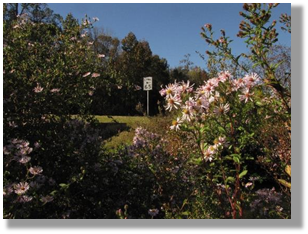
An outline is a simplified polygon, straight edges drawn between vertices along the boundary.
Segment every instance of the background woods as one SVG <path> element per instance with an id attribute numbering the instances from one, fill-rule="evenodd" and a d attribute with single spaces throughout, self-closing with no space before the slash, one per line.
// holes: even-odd
<path id="1" fill-rule="evenodd" d="M 204 68 L 193 64 L 190 53 L 179 59 L 179 66 L 170 67 L 167 60 L 153 53 L 149 42 L 139 38 L 131 31 L 122 40 L 95 26 L 99 18 L 85 16 L 80 23 L 71 13 L 64 17 L 53 12 L 47 4 L 11 4 L 3 4 L 3 121 L 4 217 L 8 219 L 21 218 L 177 218 L 206 218 L 210 219 L 231 218 L 291 218 L 291 48 L 279 43 L 278 26 L 287 34 L 291 33 L 291 17 L 284 13 L 277 19 L 273 19 L 273 12 L 279 8 L 279 4 L 243 4 L 238 35 L 249 49 L 247 53 L 233 54 L 233 39 L 228 36 L 228 29 L 217 31 L 212 24 L 206 23 L 201 29 L 201 37 L 204 41 L 205 53 L 197 52 L 204 63 Z M 145 117 L 146 107 L 146 92 L 142 91 L 143 77 L 153 76 L 153 89 L 150 93 L 150 117 Z"/>

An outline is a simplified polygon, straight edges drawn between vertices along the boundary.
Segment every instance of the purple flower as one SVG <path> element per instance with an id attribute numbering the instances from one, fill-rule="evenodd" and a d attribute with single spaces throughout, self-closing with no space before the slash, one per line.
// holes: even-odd
<path id="1" fill-rule="evenodd" d="M 32 175 L 37 175 L 42 173 L 43 171 L 42 167 L 38 166 L 33 166 L 35 167 L 31 167 L 30 166 L 29 171 Z"/>
<path id="2" fill-rule="evenodd" d="M 29 184 L 26 182 L 20 182 L 19 184 L 15 185 L 15 193 L 19 195 L 26 193 L 26 192 L 29 188 Z"/>
<path id="3" fill-rule="evenodd" d="M 39 93 L 43 91 L 43 89 L 38 82 L 37 85 L 33 90 L 35 93 Z"/>

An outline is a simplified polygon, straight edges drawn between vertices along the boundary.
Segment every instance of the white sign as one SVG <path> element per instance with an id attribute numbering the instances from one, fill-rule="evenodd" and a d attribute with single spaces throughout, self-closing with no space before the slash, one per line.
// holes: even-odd
<path id="1" fill-rule="evenodd" d="M 144 77 L 143 80 L 143 90 L 145 91 L 152 90 L 152 77 Z"/>

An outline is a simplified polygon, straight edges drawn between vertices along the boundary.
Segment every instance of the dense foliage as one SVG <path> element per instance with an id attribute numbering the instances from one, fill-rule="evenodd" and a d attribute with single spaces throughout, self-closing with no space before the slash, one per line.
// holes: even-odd
<path id="1" fill-rule="evenodd" d="M 278 4 L 244 4 L 243 19 L 238 36 L 244 38 L 251 52 L 236 56 L 231 53 L 231 40 L 222 29 L 220 38 L 214 40 L 214 32 L 211 24 L 205 24 L 200 35 L 214 49 L 207 52 L 207 70 L 192 65 L 187 54 L 180 67 L 169 69 L 166 60 L 152 54 L 149 43 L 145 41 L 138 41 L 134 34 L 130 33 L 121 41 L 92 26 L 100 19 L 85 17 L 80 24 L 71 14 L 64 19 L 52 12 L 46 4 L 4 4 L 3 77 L 3 163 L 4 217 L 9 219 L 20 218 L 189 218 L 291 218 L 291 88 L 290 49 L 276 44 L 278 37 L 275 27 L 276 21 L 270 22 L 271 12 Z M 131 144 L 121 145 L 112 150 L 104 147 L 104 140 L 109 137 L 104 128 L 92 115 L 144 115 L 145 93 L 141 90 L 142 78 L 151 75 L 155 81 L 151 98 L 152 114 L 164 113 L 165 117 L 152 118 L 147 128 L 137 127 Z M 291 17 L 282 14 L 280 20 L 286 33 L 291 31 Z"/>

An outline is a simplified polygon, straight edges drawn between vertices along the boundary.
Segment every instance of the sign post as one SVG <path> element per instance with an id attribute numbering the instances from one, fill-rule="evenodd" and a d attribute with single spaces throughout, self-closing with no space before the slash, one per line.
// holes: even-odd
<path id="1" fill-rule="evenodd" d="M 149 116 L 149 91 L 152 90 L 152 77 L 144 77 L 143 80 L 143 90 L 146 91 L 147 91 L 147 116 Z"/>

